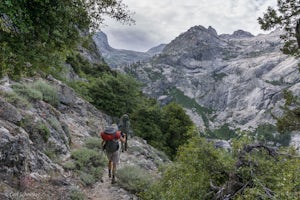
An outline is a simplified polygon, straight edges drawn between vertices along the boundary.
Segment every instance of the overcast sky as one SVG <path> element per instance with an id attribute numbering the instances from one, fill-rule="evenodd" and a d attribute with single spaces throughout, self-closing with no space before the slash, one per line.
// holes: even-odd
<path id="1" fill-rule="evenodd" d="M 105 25 L 101 30 L 107 34 L 110 45 L 115 48 L 120 49 L 126 49 L 140 51 L 146 51 L 150 48 L 158 45 L 162 43 L 168 43 L 180 34 L 186 31 L 191 27 L 197 25 L 201 25 L 207 28 L 211 26 L 216 30 L 218 34 L 227 33 L 231 34 L 236 30 L 241 29 L 250 32 L 255 35 L 263 32 L 258 25 L 257 18 L 263 15 L 268 6 L 276 7 L 277 0 L 123 0 L 123 3 L 127 5 L 129 10 L 134 13 L 133 17 L 136 22 L 135 25 L 126 25 L 110 20 L 106 20 Z"/>

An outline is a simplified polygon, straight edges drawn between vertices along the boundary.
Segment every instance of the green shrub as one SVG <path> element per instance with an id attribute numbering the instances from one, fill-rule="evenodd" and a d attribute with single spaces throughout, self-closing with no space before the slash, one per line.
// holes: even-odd
<path id="1" fill-rule="evenodd" d="M 79 176 L 81 180 L 85 186 L 89 186 L 95 183 L 96 181 L 95 177 L 90 173 L 87 173 L 83 171 L 80 171 L 79 174 Z"/>
<path id="2" fill-rule="evenodd" d="M 226 152 L 215 149 L 213 145 L 196 136 L 186 144 L 180 147 L 178 156 L 175 162 L 171 164 L 164 170 L 162 179 L 156 182 L 146 191 L 142 195 L 143 199 L 155 200 L 166 199 L 193 199 L 197 200 L 206 199 L 213 199 L 210 190 L 210 179 L 214 184 L 219 185 L 225 182 L 228 175 L 227 173 L 232 170 L 231 169 L 232 160 Z"/>
<path id="3" fill-rule="evenodd" d="M 231 129 L 229 126 L 229 124 L 223 124 L 222 126 L 214 130 L 209 130 L 211 129 L 206 130 L 205 133 L 201 133 L 201 135 L 206 137 L 209 138 L 217 139 L 228 140 L 237 137 L 237 135 L 236 130 Z"/>
<path id="4" fill-rule="evenodd" d="M 187 199 L 191 200 L 222 199 L 236 199 L 240 200 L 245 199 L 299 199 L 300 175 L 299 177 L 300 164 L 299 153 L 294 149 L 285 148 L 279 149 L 252 142 L 254 141 L 245 134 L 233 140 L 233 151 L 230 153 L 220 149 L 215 149 L 213 145 L 200 138 L 194 138 L 180 148 L 176 161 L 168 166 L 163 172 L 163 176 L 141 195 L 143 199 L 159 200 L 160 199 Z M 218 187 L 213 187 L 218 190 L 212 190 L 212 185 Z"/>
<path id="5" fill-rule="evenodd" d="M 86 198 L 84 194 L 78 189 L 74 187 L 72 187 L 69 193 L 69 198 L 72 200 L 85 200 Z"/>
<path id="6" fill-rule="evenodd" d="M 18 83 L 13 85 L 12 87 L 15 92 L 23 96 L 29 100 L 29 101 L 42 100 L 43 100 L 49 103 L 54 106 L 57 106 L 59 102 L 57 89 L 43 81 L 39 80 L 31 84 L 22 84 Z"/>
<path id="7" fill-rule="evenodd" d="M 49 128 L 42 122 L 40 120 L 35 126 L 35 131 L 39 134 L 41 135 L 45 142 L 47 142 L 50 136 L 50 132 Z"/>
<path id="8" fill-rule="evenodd" d="M 119 180 L 119 184 L 124 188 L 132 192 L 137 193 L 145 191 L 154 182 L 153 175 L 152 175 L 147 171 L 139 167 L 135 166 L 126 166 L 116 171 L 118 172 L 116 174 L 116 175 Z"/>
<path id="9" fill-rule="evenodd" d="M 26 84 L 22 84 L 18 83 L 13 85 L 12 86 L 13 90 L 18 94 L 26 98 L 30 101 L 42 100 L 43 98 L 43 94 L 39 91 L 34 88 L 32 88 L 28 85 Z"/>
<path id="10" fill-rule="evenodd" d="M 102 154 L 97 151 L 92 149 L 82 148 L 77 150 L 76 150 L 71 153 L 71 158 L 73 158 L 74 159 L 75 169 L 78 173 L 81 179 L 85 185 L 90 185 L 94 183 L 99 179 L 102 177 L 104 168 L 107 164 L 107 160 L 103 153 Z"/>
<path id="11" fill-rule="evenodd" d="M 32 86 L 35 89 L 41 92 L 42 94 L 42 99 L 47 102 L 54 106 L 57 106 L 59 103 L 58 92 L 56 88 L 48 84 L 44 81 L 39 80 L 35 82 L 34 82 Z"/>
<path id="12" fill-rule="evenodd" d="M 0 95 L 3 96 L 6 101 L 14 105 L 15 107 L 20 108 L 28 109 L 32 107 L 32 106 L 28 100 L 23 96 L 19 95 L 18 94 L 14 92 L 10 92 L 0 91 Z"/>
<path id="13" fill-rule="evenodd" d="M 59 131 L 61 127 L 60 123 L 55 117 L 51 117 L 49 120 L 50 125 L 56 130 Z"/>
<path id="14" fill-rule="evenodd" d="M 63 164 L 64 169 L 70 170 L 74 170 L 76 167 L 75 163 L 72 161 L 67 161 L 67 162 Z"/>
<path id="15" fill-rule="evenodd" d="M 90 149 L 99 150 L 97 151 L 102 150 L 102 147 L 100 138 L 96 137 L 90 137 L 86 139 L 84 145 L 86 148 Z"/>

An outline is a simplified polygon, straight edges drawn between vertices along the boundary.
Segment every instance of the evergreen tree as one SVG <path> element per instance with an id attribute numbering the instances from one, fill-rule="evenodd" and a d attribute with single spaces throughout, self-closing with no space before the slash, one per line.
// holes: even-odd
<path id="1" fill-rule="evenodd" d="M 82 30 L 95 29 L 99 27 L 103 20 L 103 15 L 105 14 L 113 18 L 124 22 L 131 20 L 125 6 L 118 0 L 47 0 L 43 1 L 39 0 L 6 0 L 0 2 L 0 76 L 7 75 L 18 77 L 25 74 L 29 75 L 40 69 L 44 70 L 54 66 L 56 67 L 64 61 L 66 55 L 70 50 L 76 46 L 80 38 L 80 33 Z"/>
<path id="2" fill-rule="evenodd" d="M 261 26 L 262 30 L 269 30 L 278 27 L 284 30 L 284 34 L 281 35 L 281 37 L 284 41 L 284 45 L 282 49 L 283 53 L 295 56 L 297 57 L 300 56 L 300 18 L 300 0 L 278 0 L 277 3 L 278 8 L 276 9 L 269 7 L 263 17 L 259 17 L 258 21 Z M 300 118 L 299 110 L 300 101 L 290 93 L 285 92 L 286 105 L 284 106 L 285 114 L 281 117 L 277 118 L 277 127 L 280 132 L 284 132 L 296 130 L 300 130 L 300 124 L 299 126 Z"/>
<path id="3" fill-rule="evenodd" d="M 278 27 L 284 30 L 284 34 L 281 35 L 281 37 L 284 41 L 284 45 L 282 49 L 283 53 L 288 54 L 295 55 L 299 56 L 300 52 L 299 50 L 300 36 L 299 34 L 300 30 L 300 23 L 299 19 L 300 13 L 300 2 L 297 0 L 277 0 L 277 4 L 278 8 L 276 9 L 269 7 L 263 17 L 258 17 L 258 21 L 261 26 L 262 30 L 269 30 Z"/>

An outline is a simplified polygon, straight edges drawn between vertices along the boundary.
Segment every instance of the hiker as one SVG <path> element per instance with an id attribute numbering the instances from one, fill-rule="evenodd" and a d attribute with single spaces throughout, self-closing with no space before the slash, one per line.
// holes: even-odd
<path id="1" fill-rule="evenodd" d="M 119 142 L 120 140 L 123 144 L 126 140 L 125 133 L 121 133 L 121 131 L 118 131 L 118 127 L 115 123 L 110 126 L 106 127 L 104 131 L 100 133 L 102 139 L 103 139 L 102 143 L 103 149 L 106 153 L 106 155 L 109 161 L 108 164 L 108 172 L 109 178 L 113 178 L 111 182 L 113 185 L 116 181 L 115 180 L 115 174 L 117 165 L 119 161 Z"/>
<path id="2" fill-rule="evenodd" d="M 126 140 L 124 144 L 123 142 L 121 145 L 122 152 L 127 151 L 127 146 L 128 148 L 127 142 L 128 136 L 130 133 L 130 121 L 129 116 L 128 114 L 124 114 L 120 119 L 118 124 L 119 128 L 119 130 L 123 133 L 125 133 Z"/>

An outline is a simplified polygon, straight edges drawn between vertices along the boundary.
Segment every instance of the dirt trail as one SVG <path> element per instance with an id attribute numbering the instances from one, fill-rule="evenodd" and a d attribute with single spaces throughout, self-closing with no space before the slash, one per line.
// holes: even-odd
<path id="1" fill-rule="evenodd" d="M 138 198 L 134 195 L 123 189 L 118 185 L 118 179 L 116 184 L 111 184 L 111 180 L 108 176 L 108 170 L 109 169 L 105 168 L 102 180 L 95 183 L 93 187 L 89 189 L 86 189 L 85 192 L 87 195 L 89 200 L 137 200 Z M 121 156 L 126 159 L 128 157 L 127 153 L 122 153 Z M 120 168 L 125 165 L 123 163 L 119 163 L 118 168 Z"/>

